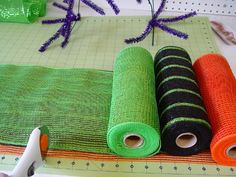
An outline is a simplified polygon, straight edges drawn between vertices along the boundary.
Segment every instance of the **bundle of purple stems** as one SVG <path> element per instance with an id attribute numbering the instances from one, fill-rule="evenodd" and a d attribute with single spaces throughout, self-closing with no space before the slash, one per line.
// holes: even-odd
<path id="1" fill-rule="evenodd" d="M 68 5 L 68 7 L 56 2 L 53 3 L 53 7 L 54 6 L 62 10 L 66 11 L 66 17 L 53 20 L 46 20 L 42 21 L 42 24 L 52 24 L 63 23 L 62 25 L 56 33 L 40 47 L 39 51 L 42 52 L 43 52 L 56 40 L 60 37 L 60 35 L 64 37 L 64 41 L 61 43 L 61 47 L 64 48 L 68 44 L 71 33 L 73 28 L 72 25 L 81 20 L 81 17 L 78 9 L 78 14 L 76 14 L 73 12 L 74 4 L 74 0 L 63 0 L 63 4 L 64 3 Z M 105 15 L 105 13 L 103 9 L 92 2 L 93 1 L 87 0 L 81 0 L 81 2 L 88 6 L 94 10 L 98 13 L 102 15 Z M 111 7 L 115 13 L 116 14 L 118 14 L 120 11 L 118 7 L 114 2 L 113 0 L 106 0 L 107 2 Z M 80 5 L 80 0 L 79 1 L 79 5 Z"/>
<path id="2" fill-rule="evenodd" d="M 125 39 L 126 44 L 137 43 L 145 39 L 150 33 L 153 30 L 152 46 L 154 43 L 154 28 L 157 27 L 162 30 L 170 34 L 178 37 L 183 39 L 187 39 L 188 38 L 188 34 L 182 32 L 167 26 L 166 25 L 166 24 L 176 22 L 181 21 L 185 19 L 189 18 L 196 15 L 196 11 L 188 13 L 187 14 L 174 17 L 166 18 L 159 18 L 159 17 L 163 11 L 164 8 L 166 3 L 166 0 L 162 0 L 160 5 L 157 11 L 154 14 L 154 0 L 152 2 L 152 3 L 148 0 L 148 2 L 151 8 L 152 14 L 152 18 L 148 23 L 148 24 L 143 32 L 140 36 L 133 38 Z M 141 0 L 137 0 L 138 4 L 139 3 L 143 2 Z"/>
<path id="3" fill-rule="evenodd" d="M 163 18 L 159 18 L 160 14 L 162 13 L 166 3 L 166 0 L 162 0 L 160 5 L 157 11 L 154 14 L 154 0 L 152 0 L 152 3 L 148 0 L 148 2 L 151 8 L 152 13 L 152 17 L 151 19 L 148 23 L 145 29 L 141 35 L 137 37 L 133 38 L 125 39 L 126 44 L 136 43 L 140 42 L 146 38 L 150 33 L 153 29 L 153 33 L 152 44 L 154 44 L 154 28 L 156 27 L 168 33 L 183 39 L 187 39 L 188 35 L 187 34 L 167 26 L 165 24 L 181 21 L 188 18 L 196 15 L 196 12 L 191 12 L 184 15 L 176 16 L 178 17 Z M 64 41 L 60 44 L 63 49 L 68 44 L 69 40 L 73 27 L 76 23 L 76 22 L 82 20 L 78 9 L 78 14 L 75 14 L 73 11 L 74 4 L 74 0 L 63 0 L 63 4 L 64 3 L 68 5 L 68 7 L 56 2 L 53 3 L 54 6 L 62 10 L 66 11 L 66 17 L 53 20 L 46 20 L 42 21 L 42 24 L 50 24 L 63 23 L 62 25 L 56 33 L 40 47 L 39 52 L 43 52 L 56 40 L 62 35 L 64 37 Z M 87 0 L 79 0 L 79 4 L 80 6 L 80 1 L 97 12 L 98 13 L 102 15 L 106 15 L 103 9 L 92 2 L 93 1 Z M 120 10 L 113 0 L 106 0 L 117 16 L 118 13 L 119 15 Z M 139 3 L 143 2 L 141 0 L 137 0 L 138 4 Z"/>

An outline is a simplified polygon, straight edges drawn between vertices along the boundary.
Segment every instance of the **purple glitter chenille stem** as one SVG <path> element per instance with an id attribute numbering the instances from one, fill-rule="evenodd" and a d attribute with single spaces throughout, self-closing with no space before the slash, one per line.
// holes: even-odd
<path id="1" fill-rule="evenodd" d="M 158 27 L 162 30 L 168 33 L 183 39 L 187 39 L 188 37 L 188 35 L 187 34 L 176 30 L 172 28 L 168 27 L 167 26 L 160 23 L 156 22 L 154 26 Z"/>
<path id="2" fill-rule="evenodd" d="M 151 31 L 150 29 L 157 27 L 166 32 L 173 35 L 178 37 L 182 39 L 186 39 L 188 38 L 188 34 L 181 32 L 175 29 L 169 27 L 164 24 L 167 23 L 171 23 L 181 21 L 183 20 L 194 16 L 197 15 L 196 12 L 191 12 L 187 14 L 175 17 L 169 18 L 158 18 L 162 12 L 165 6 L 166 2 L 166 0 L 162 0 L 162 1 L 158 9 L 154 14 L 151 20 L 149 21 L 147 26 L 144 31 L 140 36 L 133 38 L 125 39 L 125 42 L 128 44 L 141 42 L 143 40 L 148 36 Z M 137 0 L 138 4 L 139 3 L 143 2 L 141 0 Z"/>
<path id="3" fill-rule="evenodd" d="M 166 2 L 166 0 L 162 0 L 160 5 L 158 9 L 154 14 L 152 19 L 154 19 L 158 18 L 158 17 L 162 12 L 165 6 Z"/>
<path id="4" fill-rule="evenodd" d="M 62 27 L 60 28 L 62 28 L 61 33 L 62 36 L 65 37 L 67 36 L 67 32 L 66 34 L 68 26 L 68 22 L 66 21 Z"/>
<path id="5" fill-rule="evenodd" d="M 74 4 L 74 0 L 63 0 L 63 2 L 68 4 L 69 5 L 68 8 L 69 10 L 73 10 Z"/>
<path id="6" fill-rule="evenodd" d="M 65 39 L 62 43 L 61 46 L 63 48 L 65 48 L 69 41 L 70 36 L 71 32 L 71 24 L 69 24 L 68 23 L 67 28 L 65 32 Z"/>
<path id="7" fill-rule="evenodd" d="M 68 9 L 68 8 L 56 2 L 53 2 L 53 6 L 54 6 L 65 11 L 69 10 Z"/>
<path id="8" fill-rule="evenodd" d="M 59 38 L 61 33 L 61 29 L 59 29 L 52 37 L 41 46 L 39 50 L 40 52 L 44 52 L 51 44 L 52 43 L 54 43 L 52 42 Z"/>
<path id="9" fill-rule="evenodd" d="M 106 0 L 108 3 L 112 8 L 116 15 L 119 14 L 120 10 L 113 0 Z"/>
<path id="10" fill-rule="evenodd" d="M 87 0 L 81 0 L 81 2 L 82 2 L 86 5 L 93 9 L 94 10 L 98 13 L 102 15 L 105 15 L 105 13 L 103 9 L 92 2 L 93 1 Z"/>
<path id="11" fill-rule="evenodd" d="M 44 20 L 43 19 L 42 24 L 50 24 L 63 23 L 60 29 L 49 39 L 41 46 L 39 50 L 40 52 L 44 52 L 54 41 L 60 37 L 60 35 L 64 37 L 64 40 L 61 44 L 62 49 L 63 48 L 68 44 L 72 29 L 73 29 L 72 25 L 75 21 L 75 23 L 80 20 L 80 14 L 79 12 L 76 16 L 73 11 L 74 4 L 74 0 L 63 0 L 63 4 L 64 3 L 68 5 L 68 7 L 56 2 L 53 3 L 54 6 L 67 12 L 66 16 L 67 17 L 53 20 Z M 95 4 L 90 0 L 81 0 L 81 2 L 88 6 L 97 12 L 102 15 L 106 15 L 105 14 L 104 10 Z M 106 0 L 108 3 L 112 8 L 117 15 L 120 11 L 120 10 L 113 0 Z"/>
<path id="12" fill-rule="evenodd" d="M 127 44 L 136 43 L 140 42 L 146 38 L 148 34 L 152 31 L 152 27 L 149 23 L 143 33 L 139 36 L 135 38 L 125 39 L 125 41 Z"/>
<path id="13" fill-rule="evenodd" d="M 44 20 L 43 19 L 42 24 L 50 24 L 63 23 L 67 20 L 63 18 L 59 19 L 49 20 Z"/>
<path id="14" fill-rule="evenodd" d="M 160 18 L 157 20 L 158 22 L 169 23 L 180 21 L 182 21 L 183 20 L 191 17 L 197 15 L 195 11 L 193 12 L 191 12 L 187 14 L 171 18 Z"/>
<path id="15" fill-rule="evenodd" d="M 46 20 L 42 21 L 42 24 L 50 24 L 63 23 L 59 30 L 49 39 L 41 46 L 39 50 L 40 52 L 44 52 L 54 41 L 60 37 L 60 35 L 64 37 L 64 41 L 61 43 L 61 47 L 63 47 L 63 48 L 68 44 L 72 29 L 72 23 L 80 20 L 80 14 L 76 15 L 73 12 L 74 0 L 64 0 L 63 2 L 67 4 L 68 4 L 68 8 L 60 4 L 56 3 L 56 7 L 67 11 L 66 18 L 62 18 L 53 20 Z"/>

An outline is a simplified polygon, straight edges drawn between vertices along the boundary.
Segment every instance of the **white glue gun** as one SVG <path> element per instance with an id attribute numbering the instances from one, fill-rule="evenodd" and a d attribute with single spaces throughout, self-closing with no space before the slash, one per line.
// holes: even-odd
<path id="1" fill-rule="evenodd" d="M 47 126 L 42 126 L 44 127 L 39 127 L 34 129 L 31 134 L 26 148 L 22 156 L 11 174 L 8 175 L 3 173 L 0 173 L 0 177 L 29 177 L 33 176 L 36 169 L 42 165 L 48 149 L 49 141 L 49 132 Z"/>

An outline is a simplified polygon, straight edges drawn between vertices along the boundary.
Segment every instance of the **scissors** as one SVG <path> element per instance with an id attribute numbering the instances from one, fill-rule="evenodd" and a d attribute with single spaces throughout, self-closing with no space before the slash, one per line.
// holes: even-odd
<path id="1" fill-rule="evenodd" d="M 42 126 L 34 129 L 31 134 L 26 148 L 22 156 L 14 169 L 11 174 L 0 173 L 0 177 L 30 177 L 34 175 L 36 169 L 40 167 L 42 165 L 47 153 L 49 144 L 49 131 L 47 127 L 46 126 Z"/>

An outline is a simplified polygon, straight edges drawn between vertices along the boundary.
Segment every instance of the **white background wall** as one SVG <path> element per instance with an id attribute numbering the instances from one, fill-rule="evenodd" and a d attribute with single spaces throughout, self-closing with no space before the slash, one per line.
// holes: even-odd
<path id="1" fill-rule="evenodd" d="M 171 11 L 183 11 L 181 12 L 188 11 L 192 11 L 194 10 L 198 12 L 205 13 L 217 14 L 228 15 L 232 15 L 236 16 L 236 0 L 167 0 L 166 9 L 166 10 Z M 114 0 L 119 6 L 122 9 L 134 9 L 145 10 L 149 10 L 150 8 L 148 4 L 148 0 L 141 0 L 143 1 L 141 5 L 136 2 L 136 0 Z M 106 0 L 93 0 L 93 2 L 95 2 L 100 5 L 104 7 L 107 7 Z M 161 0 L 154 0 L 156 8 L 160 5 Z"/>

